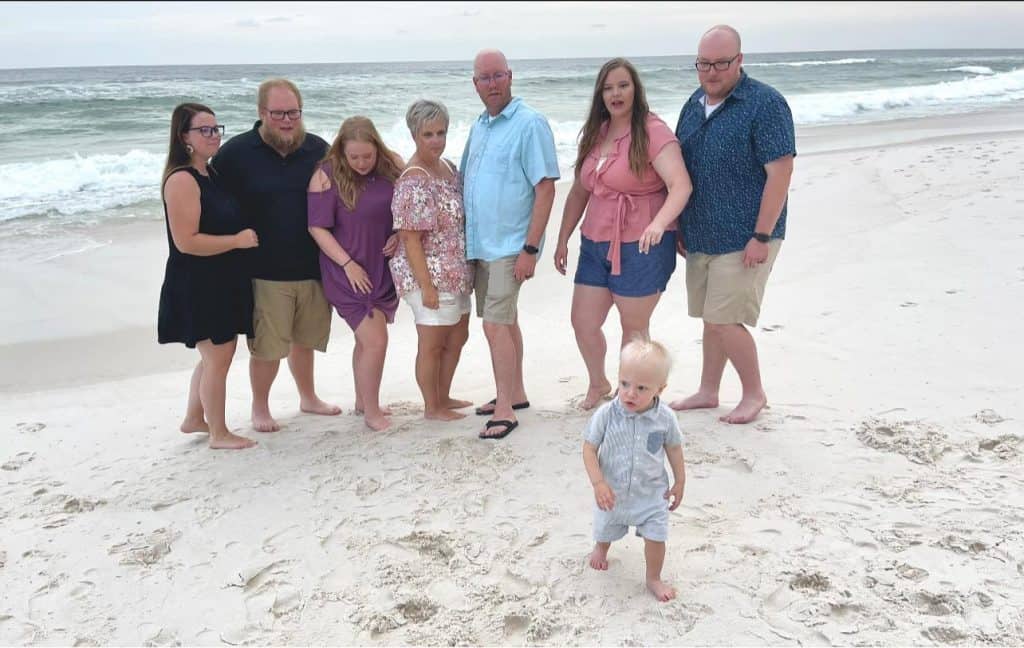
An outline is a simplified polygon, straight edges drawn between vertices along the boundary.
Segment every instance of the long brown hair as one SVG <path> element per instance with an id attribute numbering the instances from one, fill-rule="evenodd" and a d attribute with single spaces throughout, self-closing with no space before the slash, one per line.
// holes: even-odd
<path id="1" fill-rule="evenodd" d="M 187 167 L 191 165 L 191 154 L 187 151 L 186 146 L 182 138 L 191 126 L 195 115 L 201 113 L 216 114 L 208 107 L 198 103 L 187 102 L 180 104 L 173 109 L 171 120 L 170 137 L 168 153 L 163 173 L 161 187 L 161 196 L 167 179 L 174 172 Z"/>
<path id="2" fill-rule="evenodd" d="M 396 161 L 396 156 L 384 143 L 372 121 L 364 116 L 353 116 L 343 121 L 336 138 L 322 161 L 330 165 L 333 182 L 344 205 L 350 210 L 354 208 L 360 194 L 365 186 L 365 178 L 353 170 L 348 163 L 344 153 L 345 145 L 351 141 L 370 143 L 376 148 L 377 154 L 376 164 L 373 171 L 393 183 L 399 176 L 401 171 Z"/>
<path id="3" fill-rule="evenodd" d="M 625 58 L 618 57 L 610 60 L 603 65 L 597 76 L 592 101 L 587 119 L 580 131 L 578 153 L 575 165 L 575 173 L 579 174 L 584 161 L 591 151 L 596 146 L 602 124 L 611 118 L 603 99 L 603 87 L 610 72 L 619 68 L 625 68 L 630 75 L 634 88 L 634 93 L 631 117 L 631 142 L 629 154 L 629 167 L 636 176 L 641 177 L 648 163 L 648 136 L 646 124 L 649 109 L 644 88 L 634 65 Z"/>

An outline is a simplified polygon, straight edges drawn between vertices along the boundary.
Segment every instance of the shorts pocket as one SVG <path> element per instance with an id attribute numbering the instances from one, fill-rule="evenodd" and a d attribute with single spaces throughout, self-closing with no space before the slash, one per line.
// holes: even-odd
<path id="1" fill-rule="evenodd" d="M 664 446 L 665 440 L 665 432 L 652 432 L 648 434 L 647 443 L 647 451 L 652 454 L 657 454 L 659 450 Z"/>

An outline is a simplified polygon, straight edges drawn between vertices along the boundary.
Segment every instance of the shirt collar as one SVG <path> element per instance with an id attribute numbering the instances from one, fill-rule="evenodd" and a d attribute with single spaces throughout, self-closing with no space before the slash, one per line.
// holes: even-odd
<path id="1" fill-rule="evenodd" d="M 522 99 L 518 97 L 513 97 L 509 104 L 497 115 L 492 118 L 486 110 L 484 110 L 480 118 L 482 122 L 487 123 L 495 121 L 500 117 L 504 117 L 509 120 L 515 113 L 522 103 Z"/>
<path id="2" fill-rule="evenodd" d="M 722 105 L 731 98 L 739 100 L 747 99 L 751 90 L 747 84 L 748 76 L 741 68 L 741 75 L 739 80 L 730 93 L 721 103 Z M 702 87 L 693 97 L 692 101 L 701 105 L 705 105 L 706 98 L 706 94 Z"/>
<path id="3" fill-rule="evenodd" d="M 660 401 L 660 397 L 655 397 L 652 406 L 642 413 L 637 413 L 627 410 L 622 404 L 618 396 L 614 397 L 612 406 L 617 413 L 628 418 L 649 419 L 654 419 L 659 409 Z"/>

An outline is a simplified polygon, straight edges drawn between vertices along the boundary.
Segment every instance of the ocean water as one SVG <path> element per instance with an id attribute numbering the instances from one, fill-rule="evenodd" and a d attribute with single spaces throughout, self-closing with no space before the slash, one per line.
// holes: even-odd
<path id="1" fill-rule="evenodd" d="M 414 148 L 404 122 L 405 109 L 420 97 L 444 101 L 452 115 L 446 156 L 458 161 L 470 125 L 483 109 L 471 80 L 471 61 L 454 62 L 211 66 L 110 67 L 0 70 L 0 240 L 30 234 L 43 237 L 66 228 L 82 228 L 113 219 L 162 219 L 158 188 L 173 106 L 183 101 L 200 101 L 215 110 L 229 137 L 251 128 L 256 118 L 255 98 L 258 82 L 273 75 L 295 80 L 303 94 L 306 129 L 331 142 L 343 118 L 360 113 L 373 119 L 388 144 L 407 158 Z M 799 126 L 872 121 L 973 111 L 1024 99 L 1024 50 L 928 50 L 746 54 L 744 67 L 750 75 L 773 85 L 786 96 Z M 514 92 L 546 115 L 554 132 L 563 176 L 567 176 L 597 72 L 604 59 L 513 60 Z M 674 128 L 681 105 L 697 86 L 692 56 L 631 58 L 640 70 L 652 109 Z"/>

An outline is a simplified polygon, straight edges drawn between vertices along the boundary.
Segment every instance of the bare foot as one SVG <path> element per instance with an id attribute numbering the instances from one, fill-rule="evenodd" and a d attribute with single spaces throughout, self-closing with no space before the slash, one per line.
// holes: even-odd
<path id="1" fill-rule="evenodd" d="M 246 449 L 257 445 L 257 442 L 250 439 L 233 434 L 230 432 L 226 431 L 218 434 L 211 435 L 209 442 L 209 448 L 214 449 Z"/>
<path id="2" fill-rule="evenodd" d="M 253 407 L 251 416 L 253 428 L 258 432 L 267 433 L 275 432 L 280 430 L 280 426 L 276 420 L 272 417 L 268 409 Z"/>
<path id="3" fill-rule="evenodd" d="M 675 400 L 669 403 L 670 408 L 674 410 L 685 410 L 707 408 L 715 408 L 719 406 L 719 401 L 717 393 L 706 393 L 698 390 L 698 392 L 686 398 Z"/>
<path id="4" fill-rule="evenodd" d="M 210 431 L 207 422 L 202 419 L 185 419 L 180 426 L 180 431 L 187 434 L 200 432 L 207 433 Z"/>
<path id="5" fill-rule="evenodd" d="M 364 416 L 364 420 L 367 426 L 376 431 L 382 431 L 388 428 L 391 424 L 391 420 L 382 412 L 375 414 L 367 414 Z"/>
<path id="6" fill-rule="evenodd" d="M 449 397 L 449 398 L 442 403 L 442 407 L 453 410 L 456 409 L 460 409 L 471 406 L 472 402 L 470 401 L 455 399 Z"/>
<path id="7" fill-rule="evenodd" d="M 363 416 L 365 412 L 361 404 L 356 404 L 354 407 L 353 412 L 357 415 Z M 381 413 L 385 416 L 390 416 L 394 413 L 391 409 L 385 406 L 380 406 L 379 409 Z"/>
<path id="8" fill-rule="evenodd" d="M 340 414 L 342 410 L 338 406 L 326 403 L 318 398 L 307 400 L 300 401 L 300 409 L 302 412 L 321 415 L 332 416 Z"/>
<path id="9" fill-rule="evenodd" d="M 452 421 L 465 418 L 465 414 L 460 413 L 446 408 L 440 408 L 436 410 L 425 410 L 423 418 L 431 420 Z"/>
<path id="10" fill-rule="evenodd" d="M 589 563 L 592 568 L 596 570 L 608 570 L 608 564 L 607 555 L 610 547 L 610 543 L 602 546 L 602 543 L 597 543 L 589 557 Z"/>
<path id="11" fill-rule="evenodd" d="M 584 410 L 589 410 L 594 408 L 600 402 L 607 399 L 611 391 L 611 385 L 606 382 L 597 386 L 591 385 L 588 389 L 587 394 L 579 406 Z"/>
<path id="12" fill-rule="evenodd" d="M 647 580 L 647 587 L 659 601 L 666 602 L 675 598 L 676 592 L 674 588 L 659 579 Z"/>
<path id="13" fill-rule="evenodd" d="M 762 393 L 759 397 L 742 399 L 732 412 L 719 418 L 721 421 L 733 424 L 744 424 L 753 421 L 767 404 L 766 396 Z"/>

